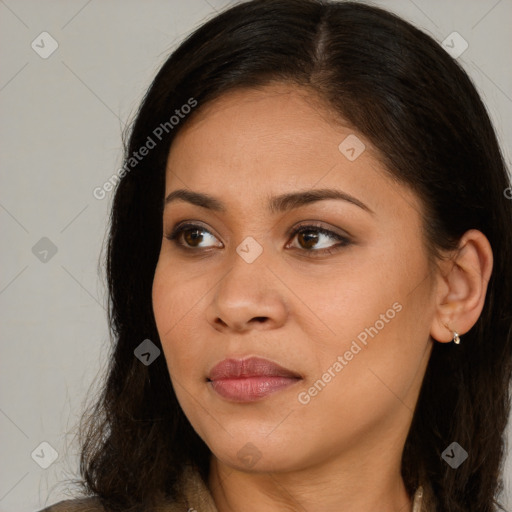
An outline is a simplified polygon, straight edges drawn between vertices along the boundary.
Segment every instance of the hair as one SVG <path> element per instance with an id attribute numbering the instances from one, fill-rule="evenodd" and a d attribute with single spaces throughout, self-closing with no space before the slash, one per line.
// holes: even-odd
<path id="1" fill-rule="evenodd" d="M 124 173 L 116 188 L 111 211 L 106 260 L 112 352 L 100 395 L 82 418 L 80 472 L 85 493 L 97 495 L 108 510 L 143 510 L 158 496 L 177 497 L 177 483 L 186 466 L 195 467 L 206 483 L 211 452 L 194 430 L 177 402 L 164 356 L 146 367 L 134 355 L 135 348 L 146 338 L 162 349 L 152 309 L 152 284 L 161 244 L 166 161 L 174 137 L 204 106 L 232 90 L 282 83 L 305 88 L 320 97 L 327 108 L 373 143 L 389 176 L 413 190 L 421 202 L 426 251 L 433 262 L 445 252 L 455 250 L 462 235 L 471 228 L 483 232 L 493 248 L 494 264 L 481 316 L 459 344 L 434 343 L 402 457 L 402 475 L 409 494 L 424 481 L 430 482 L 437 510 L 451 512 L 484 512 L 504 509 L 497 499 L 503 488 L 504 433 L 509 413 L 509 385 L 511 377 L 512 285 L 512 202 L 504 196 L 510 182 L 494 129 L 476 88 L 460 65 L 432 38 L 389 11 L 357 2 L 334 2 L 318 0 L 254 0 L 232 6 L 200 26 L 173 51 L 154 78 L 133 121 L 124 156 Z M 467 460 L 454 471 L 440 455 L 455 440 L 470 454 Z M 134 161 L 134 154 L 151 139 L 155 145 L 144 158 Z M 176 111 L 188 112 L 193 99 L 199 106 L 190 114 L 169 121 Z"/>

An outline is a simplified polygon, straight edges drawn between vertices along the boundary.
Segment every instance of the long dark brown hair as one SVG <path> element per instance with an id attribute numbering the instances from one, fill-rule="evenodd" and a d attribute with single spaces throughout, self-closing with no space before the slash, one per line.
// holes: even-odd
<path id="1" fill-rule="evenodd" d="M 509 412 L 509 385 L 511 376 L 512 284 L 512 201 L 504 194 L 510 183 L 493 127 L 477 91 L 459 64 L 432 38 L 390 12 L 361 3 L 312 0 L 254 0 L 231 7 L 197 29 L 170 55 L 151 85 L 134 120 L 126 146 L 123 176 L 114 193 L 106 258 L 112 350 L 106 379 L 99 395 L 81 420 L 81 475 L 86 493 L 98 495 L 109 510 L 142 510 L 158 495 L 175 496 L 176 484 L 186 465 L 194 465 L 207 482 L 210 451 L 192 428 L 177 401 L 163 356 L 147 367 L 133 353 L 145 338 L 161 348 L 152 308 L 152 284 L 161 244 L 166 159 L 175 134 L 207 103 L 233 89 L 262 86 L 276 81 L 307 87 L 319 95 L 328 107 L 370 140 L 377 149 L 390 176 L 414 190 L 424 207 L 424 225 L 429 257 L 436 259 L 441 249 L 454 249 L 461 236 L 472 227 L 484 233 L 493 248 L 494 266 L 482 314 L 460 345 L 435 342 L 403 453 L 402 474 L 410 495 L 422 481 L 430 481 L 439 512 L 484 512 L 497 511 L 504 454 L 504 434 Z M 454 440 L 468 452 L 468 459 L 455 471 L 440 456 Z M 150 145 L 148 136 L 155 144 L 143 158 L 134 160 L 134 154 Z"/>

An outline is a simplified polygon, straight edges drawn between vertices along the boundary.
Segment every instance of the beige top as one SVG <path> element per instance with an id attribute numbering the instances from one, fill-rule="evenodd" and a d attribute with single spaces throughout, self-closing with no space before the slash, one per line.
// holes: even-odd
<path id="1" fill-rule="evenodd" d="M 198 473 L 190 469 L 185 470 L 182 482 L 182 495 L 177 501 L 171 502 L 162 502 L 153 512 L 218 512 L 210 492 L 200 477 Z M 38 512 L 105 512 L 97 497 L 87 497 L 78 499 L 62 501 Z M 417 488 L 413 498 L 413 507 L 411 512 L 435 512 L 434 508 L 429 504 L 431 493 L 430 488 L 425 485 Z"/>

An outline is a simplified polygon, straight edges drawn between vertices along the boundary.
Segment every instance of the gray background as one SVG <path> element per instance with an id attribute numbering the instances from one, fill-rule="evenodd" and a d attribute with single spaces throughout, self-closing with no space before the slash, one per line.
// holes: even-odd
<path id="1" fill-rule="evenodd" d="M 98 263 L 104 239 L 111 193 L 103 200 L 94 199 L 92 190 L 101 185 L 121 166 L 121 131 L 132 118 L 150 81 L 168 55 L 189 32 L 230 2 L 223 0 L 112 1 L 86 0 L 0 0 L 0 44 L 1 166 L 0 220 L 4 237 L 0 278 L 0 308 L 2 319 L 2 356 L 0 360 L 0 451 L 2 459 L 0 478 L 0 512 L 31 511 L 68 497 L 71 492 L 62 482 L 77 475 L 78 449 L 73 437 L 79 414 L 105 366 L 109 350 L 103 275 Z M 509 57 L 512 46 L 512 0 L 393 0 L 373 2 L 397 13 L 422 28 L 440 42 L 456 30 L 470 45 L 458 59 L 473 79 L 493 119 L 509 166 L 511 161 L 512 109 L 512 75 Z M 38 36 L 46 30 L 60 46 L 45 60 L 30 46 L 34 40 L 40 52 L 51 50 L 50 40 Z M 505 472 L 507 494 L 512 492 L 512 461 L 508 456 Z M 50 463 L 50 450 L 41 442 L 48 442 L 58 453 L 58 458 L 45 470 L 35 461 Z M 48 241 L 38 242 L 46 236 L 57 250 L 55 254 L 43 252 Z"/>

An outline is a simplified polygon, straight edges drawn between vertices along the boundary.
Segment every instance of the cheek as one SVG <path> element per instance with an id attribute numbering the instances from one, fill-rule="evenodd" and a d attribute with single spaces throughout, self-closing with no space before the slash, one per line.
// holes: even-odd
<path id="1" fill-rule="evenodd" d="M 306 307 L 315 313 L 320 321 L 318 325 L 326 335 L 325 345 L 334 343 L 339 348 L 344 346 L 378 321 L 378 328 L 382 325 L 381 315 L 385 315 L 384 321 L 387 329 L 388 321 L 394 322 L 397 306 L 393 307 L 396 302 L 402 302 L 409 291 L 409 284 L 417 278 L 422 272 L 420 268 L 412 269 L 408 260 L 393 247 L 368 247 L 363 250 L 353 251 L 353 255 L 340 259 L 340 264 L 336 271 L 320 276 L 312 274 L 301 278 L 301 297 Z"/>
<path id="2" fill-rule="evenodd" d="M 163 344 L 165 338 L 164 333 L 168 331 L 172 325 L 174 306 L 172 299 L 172 294 L 168 293 L 173 284 L 167 276 L 162 263 L 159 261 L 156 268 L 152 288 L 152 302 L 156 325 L 162 342 Z"/>
<path id="3" fill-rule="evenodd" d="M 167 337 L 177 330 L 183 329 L 183 324 L 189 323 L 189 317 L 197 314 L 197 310 L 201 303 L 201 298 L 204 294 L 198 286 L 198 280 L 188 273 L 179 270 L 177 265 L 164 255 L 158 262 L 155 272 L 152 291 L 153 307 L 158 328 L 160 333 Z"/>
<path id="4" fill-rule="evenodd" d="M 324 282 L 324 293 L 316 293 L 310 304 L 316 304 L 319 315 L 329 330 L 325 338 L 317 338 L 316 352 L 319 356 L 319 367 L 312 377 L 318 379 L 335 364 L 339 355 L 347 361 L 331 389 L 343 389 L 344 393 L 354 393 L 362 403 L 379 395 L 378 390 L 387 386 L 399 392 L 409 386 L 421 361 L 429 336 L 429 328 L 432 316 L 432 281 L 428 264 L 420 245 L 408 246 L 404 240 L 403 244 L 384 244 L 378 248 L 373 247 L 358 262 L 342 267 L 337 275 Z"/>
<path id="5" fill-rule="evenodd" d="M 191 339 L 196 339 L 193 333 L 194 328 L 197 324 L 197 319 L 194 320 L 194 315 L 197 315 L 197 304 L 200 296 L 174 268 L 170 265 L 159 261 L 155 273 L 152 292 L 153 309 L 157 328 L 162 346 L 169 370 L 173 374 L 184 369 L 193 363 L 193 359 Z"/>

